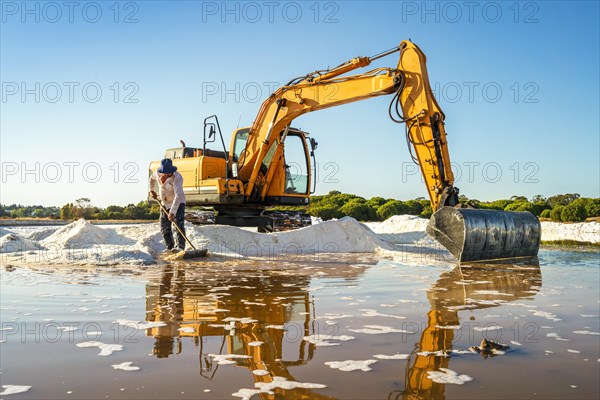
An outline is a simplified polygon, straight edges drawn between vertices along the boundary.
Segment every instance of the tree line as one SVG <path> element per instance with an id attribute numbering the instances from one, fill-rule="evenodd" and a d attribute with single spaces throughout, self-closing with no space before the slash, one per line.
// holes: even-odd
<path id="1" fill-rule="evenodd" d="M 326 195 L 311 197 L 311 203 L 308 207 L 308 213 L 326 220 L 350 216 L 360 221 L 383 221 L 394 215 L 401 215 L 406 214 L 429 218 L 433 212 L 431 208 L 430 201 L 422 197 L 412 200 L 403 201 L 378 197 L 367 199 L 351 194 L 342 193 L 338 191 L 332 191 Z M 580 222 L 592 217 L 600 217 L 600 198 L 585 198 L 576 193 L 554 195 L 547 198 L 537 194 L 530 199 L 523 196 L 513 196 L 509 199 L 504 199 L 487 202 L 471 199 L 461 195 L 458 201 L 476 208 L 496 210 L 515 211 L 528 211 L 541 218 L 546 218 L 559 222 Z"/>
<path id="2" fill-rule="evenodd" d="M 428 218 L 433 214 L 429 200 L 422 197 L 405 201 L 375 197 L 368 199 L 352 194 L 332 191 L 325 195 L 312 196 L 310 205 L 297 207 L 276 207 L 285 210 L 305 211 L 324 220 L 349 216 L 361 221 L 383 221 L 394 215 L 408 214 Z M 559 222 L 575 222 L 584 221 L 588 218 L 600 217 L 600 198 L 585 198 L 576 193 L 554 195 L 547 198 L 537 194 L 530 199 L 523 196 L 513 196 L 509 199 L 504 199 L 487 202 L 471 199 L 461 195 L 459 199 L 461 203 L 467 204 L 476 208 L 511 211 L 528 211 L 539 217 Z M 15 204 L 11 205 L 0 205 L 0 217 L 9 218 L 46 218 L 72 220 L 82 218 L 93 220 L 149 220 L 158 219 L 160 211 L 158 206 L 145 201 L 125 206 L 111 205 L 105 208 L 94 207 L 89 198 L 81 198 L 60 207 L 24 206 Z"/>
<path id="3" fill-rule="evenodd" d="M 147 201 L 142 201 L 137 204 L 131 204 L 124 206 L 111 205 L 105 208 L 93 206 L 89 198 L 81 198 L 72 203 L 68 203 L 60 207 L 26 206 L 13 204 L 8 206 L 4 205 L 0 205 L 0 217 L 11 218 L 45 218 L 71 220 L 75 220 L 81 218 L 92 220 L 149 220 L 158 219 L 160 212 L 158 205 L 151 204 Z"/>

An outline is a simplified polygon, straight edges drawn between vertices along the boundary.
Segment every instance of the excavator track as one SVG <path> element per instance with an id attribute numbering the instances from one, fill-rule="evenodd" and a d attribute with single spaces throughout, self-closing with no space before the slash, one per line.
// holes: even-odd
<path id="1" fill-rule="evenodd" d="M 262 232 L 276 232 L 297 229 L 312 225 L 312 220 L 310 215 L 304 212 L 296 211 L 266 210 L 259 216 L 267 218 L 271 223 L 256 227 Z M 185 220 L 195 225 L 213 225 L 217 224 L 217 217 L 214 210 L 194 210 L 190 211 L 186 211 Z"/>

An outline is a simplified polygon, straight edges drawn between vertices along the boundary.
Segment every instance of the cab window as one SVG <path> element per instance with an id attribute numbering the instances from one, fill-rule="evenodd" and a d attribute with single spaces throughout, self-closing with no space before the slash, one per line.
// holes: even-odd
<path id="1" fill-rule="evenodd" d="M 245 129 L 241 129 L 236 132 L 235 136 L 233 152 L 234 156 L 239 160 L 242 153 L 245 149 L 249 134 L 249 130 L 250 129 L 246 128 Z"/>
<path id="2" fill-rule="evenodd" d="M 285 193 L 292 194 L 306 194 L 308 191 L 308 160 L 304 140 L 302 137 L 295 135 L 289 135 L 285 142 L 285 182 Z"/>

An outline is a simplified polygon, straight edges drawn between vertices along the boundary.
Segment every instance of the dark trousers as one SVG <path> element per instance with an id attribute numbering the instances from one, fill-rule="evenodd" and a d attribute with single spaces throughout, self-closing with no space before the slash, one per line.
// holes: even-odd
<path id="1" fill-rule="evenodd" d="M 162 209 L 160 215 L 160 220 L 161 232 L 164 238 L 165 244 L 168 249 L 172 249 L 174 246 L 174 242 L 171 221 L 169 221 L 168 216 Z M 173 221 L 185 235 L 184 218 L 185 204 L 181 204 L 175 214 L 175 221 Z M 185 239 L 183 235 L 177 231 L 177 244 L 180 249 L 185 249 Z"/>

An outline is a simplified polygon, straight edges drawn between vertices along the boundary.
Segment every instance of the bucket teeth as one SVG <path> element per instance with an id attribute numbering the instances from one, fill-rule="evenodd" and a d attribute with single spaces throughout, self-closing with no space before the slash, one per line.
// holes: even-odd
<path id="1" fill-rule="evenodd" d="M 461 262 L 537 256 L 541 237 L 541 226 L 539 220 L 532 214 L 528 212 L 515 212 L 461 208 L 444 207 L 433 214 L 427 227 L 427 233 L 438 241 Z"/>

